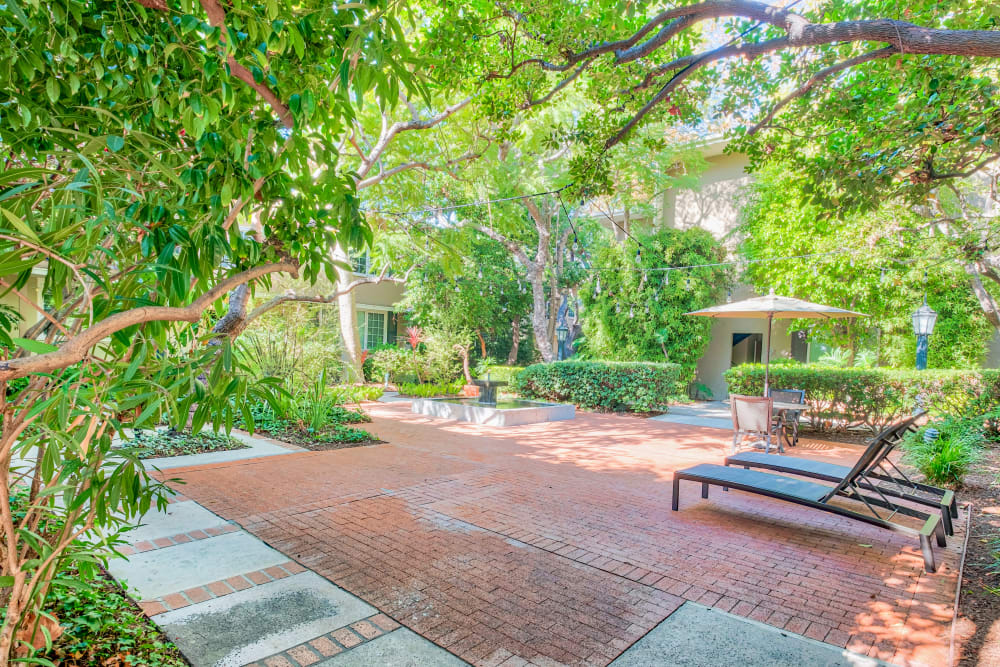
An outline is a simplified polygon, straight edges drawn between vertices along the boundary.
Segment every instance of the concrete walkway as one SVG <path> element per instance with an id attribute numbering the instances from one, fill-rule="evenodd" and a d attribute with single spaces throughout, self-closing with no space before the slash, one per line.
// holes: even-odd
<path id="1" fill-rule="evenodd" d="M 686 404 L 671 405 L 667 413 L 651 418 L 656 421 L 702 427 L 732 430 L 732 419 L 729 406 L 720 401 L 709 401 Z"/>
<path id="2" fill-rule="evenodd" d="M 379 665 L 414 667 L 429 665 L 459 667 L 467 663 L 406 628 L 368 604 L 182 495 L 177 495 L 164 512 L 153 511 L 144 516 L 140 525 L 126 535 L 130 545 L 122 550 L 129 559 L 112 561 L 110 571 L 142 600 L 141 607 L 178 647 L 195 667 L 228 666 L 281 667 Z M 198 455 L 208 461 L 212 454 Z"/>

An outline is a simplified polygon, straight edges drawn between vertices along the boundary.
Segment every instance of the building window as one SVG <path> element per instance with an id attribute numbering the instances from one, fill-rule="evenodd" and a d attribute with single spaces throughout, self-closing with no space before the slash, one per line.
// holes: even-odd
<path id="1" fill-rule="evenodd" d="M 366 251 L 360 255 L 352 258 L 353 269 L 355 273 L 366 275 L 371 275 L 371 259 L 369 253 Z"/>
<path id="2" fill-rule="evenodd" d="M 358 317 L 359 337 L 363 349 L 371 349 L 387 342 L 387 313 L 383 312 L 363 311 L 358 311 Z"/>

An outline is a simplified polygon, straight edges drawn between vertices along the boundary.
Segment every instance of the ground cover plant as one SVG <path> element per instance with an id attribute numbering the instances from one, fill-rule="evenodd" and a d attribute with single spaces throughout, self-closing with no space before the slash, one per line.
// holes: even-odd
<path id="1" fill-rule="evenodd" d="M 136 431 L 133 438 L 122 445 L 121 450 L 134 455 L 140 459 L 151 459 L 165 457 L 242 449 L 249 447 L 246 443 L 227 434 L 208 431 L 193 433 L 189 430 L 178 431 L 169 428 L 161 430 L 144 430 Z"/>

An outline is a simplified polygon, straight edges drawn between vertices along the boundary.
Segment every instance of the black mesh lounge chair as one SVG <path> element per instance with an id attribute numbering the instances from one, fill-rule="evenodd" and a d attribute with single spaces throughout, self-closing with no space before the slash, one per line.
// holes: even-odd
<path id="1" fill-rule="evenodd" d="M 821 510 L 893 531 L 918 536 L 927 572 L 937 570 L 930 540 L 932 534 L 936 536 L 938 546 L 946 546 L 944 529 L 939 515 L 925 513 L 907 506 L 894 504 L 886 498 L 866 496 L 861 493 L 858 484 L 860 474 L 869 469 L 878 452 L 878 448 L 869 448 L 841 481 L 833 487 L 805 480 L 753 470 L 710 464 L 700 464 L 674 473 L 672 507 L 675 512 L 679 509 L 679 488 L 681 479 L 702 484 L 702 498 L 708 498 L 709 486 L 715 485 L 761 495 Z M 897 514 L 923 519 L 923 525 L 920 529 L 890 521 Z M 830 502 L 836 498 L 848 498 L 860 502 L 866 511 L 855 511 Z"/>
<path id="2" fill-rule="evenodd" d="M 958 516 L 957 502 L 953 491 L 914 482 L 887 457 L 906 433 L 914 428 L 914 424 L 922 413 L 888 426 L 867 444 L 868 450 L 877 450 L 870 466 L 858 476 L 857 486 L 867 491 L 940 509 L 945 534 L 954 535 L 952 518 Z M 841 482 L 851 471 L 852 467 L 803 458 L 771 455 L 755 452 L 744 452 L 725 458 L 725 465 L 742 466 L 746 469 L 757 468 L 836 483 Z"/>

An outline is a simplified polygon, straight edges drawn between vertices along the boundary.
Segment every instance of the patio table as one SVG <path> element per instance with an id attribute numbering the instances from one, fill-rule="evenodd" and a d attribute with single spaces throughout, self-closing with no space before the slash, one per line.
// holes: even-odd
<path id="1" fill-rule="evenodd" d="M 780 401 L 773 401 L 772 406 L 774 411 L 780 415 L 781 421 L 780 429 L 782 433 L 777 437 L 783 437 L 788 446 L 796 446 L 796 442 L 790 437 L 784 425 L 787 421 L 786 412 L 800 412 L 806 410 L 808 405 L 804 403 L 796 403 Z"/>

